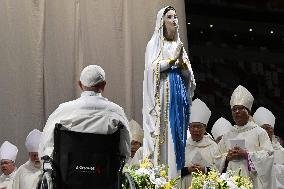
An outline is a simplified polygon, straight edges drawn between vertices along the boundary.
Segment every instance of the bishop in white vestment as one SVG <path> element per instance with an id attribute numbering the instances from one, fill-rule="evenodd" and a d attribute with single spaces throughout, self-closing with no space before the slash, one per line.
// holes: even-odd
<path id="1" fill-rule="evenodd" d="M 255 189 L 265 189 L 269 188 L 270 174 L 273 161 L 273 149 L 270 141 L 266 131 L 253 122 L 250 113 L 254 98 L 248 90 L 242 86 L 238 86 L 234 91 L 231 97 L 230 103 L 231 107 L 232 115 L 233 119 L 236 124 L 232 130 L 225 134 L 219 143 L 220 156 L 218 157 L 220 162 L 219 163 L 220 167 L 218 168 L 222 171 L 233 170 L 236 175 L 241 168 L 241 175 L 248 176 L 252 179 Z"/>
<path id="2" fill-rule="evenodd" d="M 143 130 L 139 123 L 132 119 L 129 123 L 129 127 L 131 135 L 131 156 L 128 161 L 127 164 L 130 164 L 138 150 L 139 149 L 142 147 L 144 134 Z"/>
<path id="3" fill-rule="evenodd" d="M 220 143 L 219 142 L 222 138 L 224 134 L 228 132 L 233 128 L 231 123 L 227 120 L 224 118 L 222 117 L 218 119 L 213 125 L 211 130 L 211 134 L 212 134 L 216 143 Z"/>
<path id="4" fill-rule="evenodd" d="M 14 179 L 15 174 L 17 169 L 15 163 L 16 158 L 17 156 L 18 150 L 16 146 L 7 141 L 6 141 L 1 145 L 0 150 L 1 169 L 1 170 L 3 173 L 0 177 L 0 189 L 4 188 L 7 189 L 12 189 L 12 186 Z"/>
<path id="5" fill-rule="evenodd" d="M 211 169 L 215 169 L 214 160 L 216 155 L 218 151 L 218 146 L 210 135 L 204 135 L 206 131 L 207 124 L 211 115 L 211 112 L 204 102 L 199 99 L 195 99 L 192 103 L 189 130 L 191 135 L 188 137 L 186 145 L 185 156 L 185 166 L 181 172 L 182 177 L 181 181 L 182 189 L 187 189 L 191 184 L 192 176 L 192 172 L 196 172 L 200 171 L 205 173 Z"/>
<path id="6" fill-rule="evenodd" d="M 126 164 L 127 165 L 134 165 L 138 166 L 139 165 L 139 161 L 143 159 L 143 145 L 142 147 L 143 142 L 144 132 L 140 124 L 136 122 L 136 121 L 132 119 L 129 123 L 129 127 L 131 135 L 131 156 Z"/>
<path id="7" fill-rule="evenodd" d="M 254 121 L 260 126 L 264 129 L 265 129 L 272 143 L 273 148 L 274 152 L 273 154 L 274 158 L 271 174 L 270 188 L 275 189 L 283 189 L 284 187 L 284 149 L 280 144 L 276 138 L 274 134 L 275 117 L 271 111 L 266 108 L 262 107 L 259 107 L 256 111 L 253 116 Z"/>
<path id="8" fill-rule="evenodd" d="M 25 145 L 26 145 L 27 150 L 29 153 L 29 160 L 24 164 L 19 167 L 16 173 L 13 184 L 13 189 L 36 189 L 37 185 L 38 185 L 39 177 L 41 173 L 41 163 L 38 157 L 38 146 L 41 138 L 42 132 L 36 129 L 33 129 L 29 134 L 26 139 Z"/>

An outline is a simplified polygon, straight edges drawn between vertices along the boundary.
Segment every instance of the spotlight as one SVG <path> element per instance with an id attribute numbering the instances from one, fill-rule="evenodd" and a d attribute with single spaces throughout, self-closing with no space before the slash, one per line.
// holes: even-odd
<path id="1" fill-rule="evenodd" d="M 254 30 L 251 28 L 248 30 L 251 32 Z"/>
<path id="2" fill-rule="evenodd" d="M 211 27 L 209 28 L 213 28 L 213 24 L 208 25 Z"/>
<path id="3" fill-rule="evenodd" d="M 273 34 L 275 32 L 272 30 L 271 29 L 270 34 Z"/>
<path id="4" fill-rule="evenodd" d="M 190 25 L 192 23 L 189 22 L 186 24 Z"/>

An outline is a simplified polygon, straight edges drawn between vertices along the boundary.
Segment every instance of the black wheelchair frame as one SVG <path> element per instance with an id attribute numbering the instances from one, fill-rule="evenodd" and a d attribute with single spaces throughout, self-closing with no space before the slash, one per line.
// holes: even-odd
<path id="1" fill-rule="evenodd" d="M 73 189 L 77 188 L 92 189 L 118 189 L 122 188 L 122 178 L 128 180 L 132 189 L 135 189 L 135 185 L 130 175 L 122 173 L 125 162 L 125 157 L 121 156 L 119 151 L 120 139 L 120 130 L 124 127 L 119 121 L 118 125 L 118 129 L 115 133 L 106 135 L 89 133 L 82 133 L 68 130 L 60 124 L 55 124 L 54 137 L 54 146 L 53 159 L 48 156 L 43 156 L 43 173 L 38 185 L 37 189 Z"/>

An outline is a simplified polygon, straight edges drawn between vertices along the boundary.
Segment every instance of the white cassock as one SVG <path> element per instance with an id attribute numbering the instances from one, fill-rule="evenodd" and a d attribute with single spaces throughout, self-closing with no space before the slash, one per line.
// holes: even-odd
<path id="1" fill-rule="evenodd" d="M 140 165 L 140 163 L 143 159 L 143 147 L 140 147 L 136 152 L 130 163 L 130 165 L 136 165 L 136 166 Z"/>
<path id="2" fill-rule="evenodd" d="M 225 165 L 225 161 L 226 157 L 231 145 L 230 140 L 241 139 L 239 140 L 245 139 L 245 149 L 247 150 L 248 154 L 253 166 L 249 166 L 249 162 L 246 160 L 237 160 L 228 162 L 227 170 L 232 170 L 237 174 L 238 170 L 241 169 L 241 174 L 245 176 L 250 176 L 253 181 L 254 187 L 256 189 L 265 189 L 269 188 L 270 182 L 270 177 L 271 169 L 273 162 L 273 150 L 272 145 L 266 131 L 250 120 L 247 124 L 241 127 L 235 125 L 233 129 L 224 135 L 218 145 L 221 155 L 218 157 L 220 166 L 218 170 L 222 171 Z"/>
<path id="3" fill-rule="evenodd" d="M 11 175 L 6 175 L 2 174 L 0 177 L 0 189 L 4 188 L 7 189 L 12 189 L 12 186 L 16 172 L 16 168 L 15 171 L 10 174 Z"/>
<path id="4" fill-rule="evenodd" d="M 120 150 L 121 154 L 126 156 L 127 160 L 130 155 L 130 134 L 128 126 L 128 121 L 122 108 L 116 104 L 107 100 L 100 93 L 96 93 L 92 91 L 84 91 L 78 99 L 61 104 L 49 117 L 45 126 L 43 130 L 42 139 L 39 145 L 39 156 L 41 157 L 45 155 L 51 156 L 53 151 L 54 145 L 54 137 L 53 137 L 55 125 L 57 123 L 59 123 L 73 131 L 86 133 L 107 134 L 111 134 L 117 131 L 117 127 L 113 123 L 114 120 L 121 121 L 125 127 L 121 130 L 120 135 Z"/>
<path id="5" fill-rule="evenodd" d="M 274 189 L 284 189 L 284 149 L 273 135 L 272 141 L 272 145 L 274 150 L 274 161 L 272 169 L 271 180 L 271 188 Z"/>
<path id="6" fill-rule="evenodd" d="M 38 168 L 34 167 L 32 163 L 29 161 L 27 161 L 27 162 L 19 167 L 14 178 L 13 187 L 11 188 L 16 189 L 36 189 L 39 179 L 40 173 L 41 175 L 41 171 L 40 167 Z"/>
<path id="7" fill-rule="evenodd" d="M 166 41 L 163 35 L 163 14 L 166 8 L 166 7 L 158 11 L 155 30 L 153 35 L 146 48 L 145 57 L 145 65 L 143 85 L 143 128 L 144 132 L 143 149 L 143 157 L 149 157 L 154 160 L 154 165 L 157 165 L 160 159 L 160 163 L 165 164 L 169 166 L 169 174 L 170 178 L 174 178 L 178 176 L 173 140 L 172 138 L 168 107 L 170 92 L 168 70 L 170 68 L 169 59 L 174 57 L 175 50 L 180 40 L 179 35 L 177 30 L 176 39 L 173 41 Z M 182 76 L 191 101 L 195 87 L 195 82 L 193 72 L 185 49 L 183 47 L 183 61 L 188 67 L 182 70 Z"/>
<path id="8" fill-rule="evenodd" d="M 215 168 L 215 162 L 214 162 L 216 154 L 218 153 L 218 146 L 215 142 L 210 136 L 206 135 L 205 134 L 203 138 L 201 141 L 197 142 L 193 141 L 191 137 L 188 138 L 185 153 L 185 166 L 188 167 L 193 165 L 192 161 L 195 157 L 196 153 L 200 153 L 204 162 L 208 165 L 203 165 L 204 167 L 208 167 Z M 181 179 L 181 183 L 182 189 L 188 189 L 191 184 L 192 177 L 191 174 L 186 176 Z"/>

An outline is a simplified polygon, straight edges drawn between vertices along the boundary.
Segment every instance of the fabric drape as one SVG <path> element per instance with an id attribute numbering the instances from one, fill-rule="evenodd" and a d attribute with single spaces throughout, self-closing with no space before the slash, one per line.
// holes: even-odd
<path id="1" fill-rule="evenodd" d="M 24 142 L 27 135 L 34 128 L 42 129 L 49 115 L 57 108 L 60 103 L 74 99 L 79 96 L 80 91 L 76 84 L 83 67 L 90 64 L 98 64 L 106 70 L 107 85 L 104 94 L 108 99 L 115 102 L 124 108 L 129 119 L 135 119 L 142 125 L 142 87 L 144 64 L 144 55 L 146 43 L 151 37 L 157 10 L 169 4 L 174 6 L 179 13 L 179 22 L 182 41 L 186 44 L 186 27 L 184 1 L 156 0 L 151 1 L 147 0 L 136 1 L 128 0 L 107 1 L 103 0 L 60 0 L 56 1 L 40 0 L 0 0 L 0 90 L 0 143 L 7 140 L 17 145 L 19 149 L 17 166 L 27 161 L 27 152 L 24 146 Z"/>

